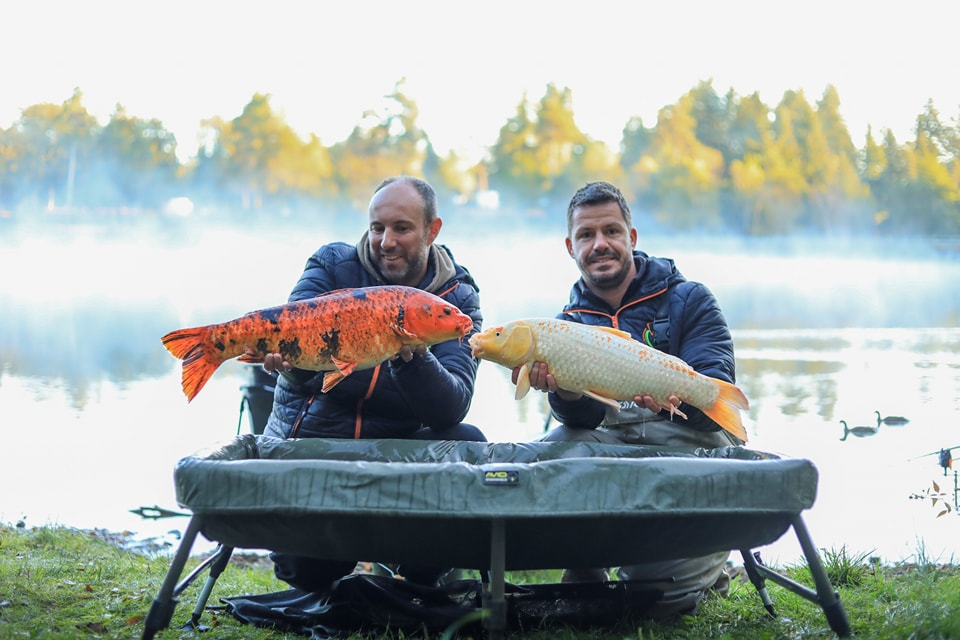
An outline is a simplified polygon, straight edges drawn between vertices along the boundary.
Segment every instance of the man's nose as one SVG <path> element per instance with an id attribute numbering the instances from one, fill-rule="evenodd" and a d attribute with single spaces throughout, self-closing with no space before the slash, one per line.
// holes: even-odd
<path id="1" fill-rule="evenodd" d="M 385 229 L 382 235 L 381 242 L 380 241 L 381 247 L 388 248 L 396 245 L 396 241 L 395 235 L 390 229 Z"/>
<path id="2" fill-rule="evenodd" d="M 594 239 L 593 244 L 593 252 L 601 252 L 605 251 L 610 248 L 610 244 L 607 238 L 604 234 L 597 234 Z"/>

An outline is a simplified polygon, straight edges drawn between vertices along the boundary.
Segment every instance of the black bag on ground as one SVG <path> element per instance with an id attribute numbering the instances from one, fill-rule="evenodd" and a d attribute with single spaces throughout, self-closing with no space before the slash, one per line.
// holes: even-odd
<path id="1" fill-rule="evenodd" d="M 385 576 L 360 574 L 345 577 L 327 594 L 305 592 L 295 589 L 265 594 L 223 598 L 227 612 L 245 623 L 306 635 L 316 639 L 344 637 L 361 631 L 384 630 L 402 632 L 408 636 L 421 632 L 436 634 L 455 626 L 461 632 L 478 637 L 482 631 L 482 584 L 480 580 L 462 580 L 435 587 L 427 587 Z M 504 585 L 508 629 L 534 631 L 556 623 L 578 626 L 602 625 L 610 626 L 642 615 L 647 608 L 662 597 L 662 592 L 633 583 L 617 582 L 602 583 Z"/>

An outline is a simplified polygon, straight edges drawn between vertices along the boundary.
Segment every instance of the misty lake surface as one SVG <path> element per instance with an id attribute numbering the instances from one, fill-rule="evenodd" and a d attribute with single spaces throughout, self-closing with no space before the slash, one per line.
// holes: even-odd
<path id="1" fill-rule="evenodd" d="M 0 228 L 0 522 L 127 530 L 149 538 L 186 525 L 185 518 L 146 521 L 128 511 L 142 505 L 177 509 L 171 473 L 178 460 L 250 429 L 240 412 L 241 390 L 250 370 L 232 360 L 221 367 L 194 401 L 188 404 L 180 388 L 180 363 L 162 348 L 160 336 L 173 329 L 228 320 L 255 309 L 284 303 L 307 258 L 322 242 L 359 238 L 366 217 L 335 229 L 327 223 L 237 229 L 182 220 L 138 230 L 70 226 L 55 233 L 27 228 Z M 955 511 L 939 518 L 929 500 L 910 499 L 936 483 L 952 497 L 955 475 L 938 467 L 936 452 L 960 443 L 960 255 L 923 242 L 833 239 L 751 241 L 708 237 L 645 237 L 641 230 L 638 246 L 650 254 L 673 257 L 686 277 L 706 283 L 717 296 L 734 333 L 739 383 L 752 404 L 744 418 L 753 449 L 812 460 L 821 474 L 816 505 L 803 515 L 816 547 L 881 557 L 885 561 L 960 561 L 960 518 Z M 562 231 L 496 234 L 511 223 L 490 219 L 470 230 L 465 219 L 448 220 L 439 238 L 478 279 L 486 326 L 522 317 L 553 316 L 566 300 L 577 270 L 564 249 Z M 545 395 L 533 393 L 515 402 L 509 371 L 484 361 L 468 421 L 480 426 L 491 441 L 529 441 L 542 435 L 547 414 Z M 904 427 L 881 426 L 873 436 L 843 439 L 842 419 L 851 427 L 876 425 L 875 411 L 910 418 Z M 796 563 L 803 556 L 791 533 L 762 551 L 766 562 Z"/>

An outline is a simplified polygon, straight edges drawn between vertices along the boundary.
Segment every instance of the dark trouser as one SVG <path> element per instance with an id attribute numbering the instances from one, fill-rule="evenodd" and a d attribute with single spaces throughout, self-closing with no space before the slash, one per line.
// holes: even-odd
<path id="1" fill-rule="evenodd" d="M 329 589 L 335 581 L 352 572 L 358 560 L 331 560 L 274 552 L 269 555 L 274 564 L 274 572 L 276 577 L 296 588 L 310 592 L 321 592 Z M 465 422 L 443 430 L 425 427 L 412 434 L 409 439 L 422 440 L 449 440 L 486 442 L 486 438 L 478 428 Z M 432 567 L 401 565 L 396 568 L 395 573 L 412 582 L 431 586 L 436 584 L 440 578 L 452 569 L 445 567 Z"/>
<path id="2" fill-rule="evenodd" d="M 643 563 L 617 568 L 617 574 L 620 580 L 639 580 L 652 587 L 664 590 L 664 596 L 644 614 L 651 618 L 669 618 L 681 615 L 692 615 L 696 613 L 704 596 L 711 591 L 725 596 L 730 581 L 725 569 L 730 552 L 719 552 L 705 556 Z M 642 444 L 715 448 L 737 444 L 724 432 L 700 432 L 679 428 L 667 421 L 660 420 L 639 424 L 625 424 L 593 429 L 577 429 L 560 425 L 544 436 L 543 441 L 582 441 L 615 444 Z"/>

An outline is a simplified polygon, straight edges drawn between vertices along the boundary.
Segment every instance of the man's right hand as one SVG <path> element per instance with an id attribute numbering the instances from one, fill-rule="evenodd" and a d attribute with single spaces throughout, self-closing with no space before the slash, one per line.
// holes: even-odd
<path id="1" fill-rule="evenodd" d="M 280 353 L 269 353 L 264 356 L 264 360 L 262 365 L 264 370 L 269 373 L 272 373 L 276 371 L 289 371 L 293 368 L 289 362 L 285 361 Z"/>

